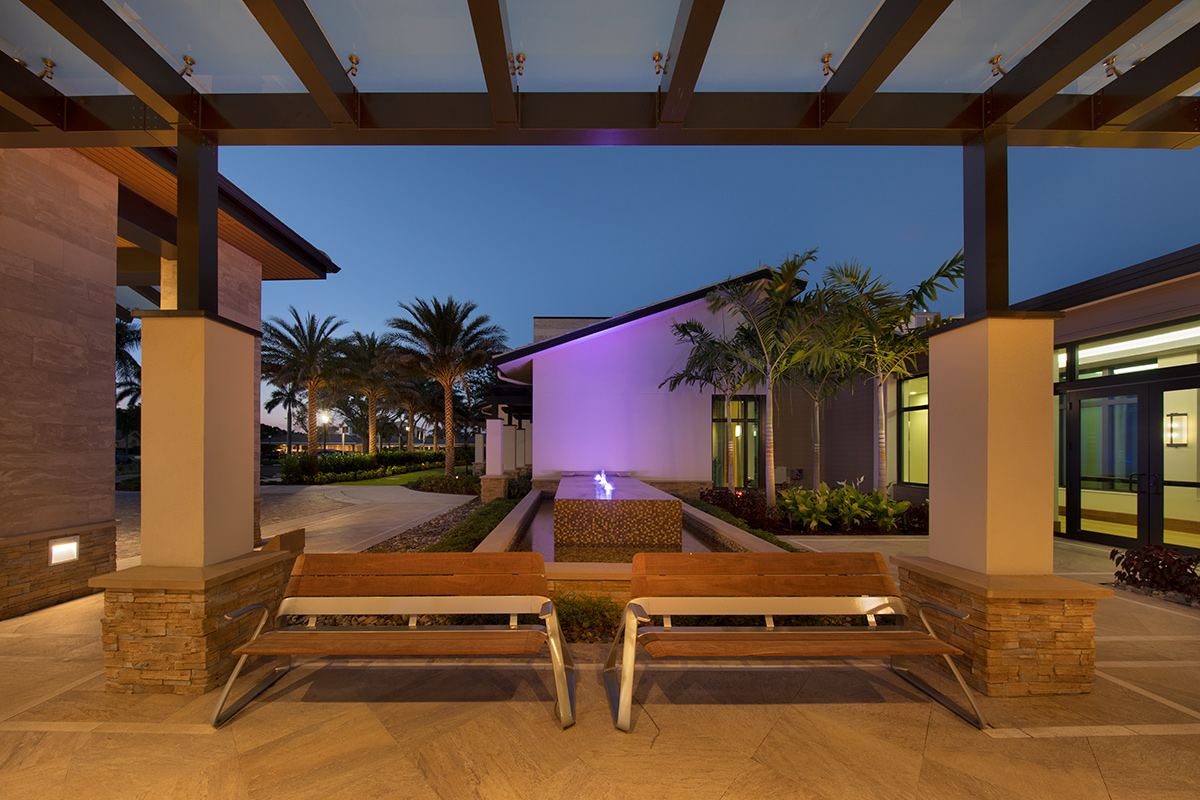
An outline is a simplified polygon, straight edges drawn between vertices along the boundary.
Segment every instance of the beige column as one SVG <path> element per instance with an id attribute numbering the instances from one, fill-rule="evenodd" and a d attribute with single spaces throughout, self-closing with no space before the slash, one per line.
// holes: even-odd
<path id="1" fill-rule="evenodd" d="M 503 420 L 496 418 L 486 419 L 485 452 L 485 473 L 481 479 L 481 500 L 486 503 L 496 499 L 505 497 L 507 489 L 507 479 L 504 474 L 504 466 L 507 456 L 505 452 L 506 440 L 504 434 L 506 427 Z M 476 459 L 480 457 L 477 451 Z"/>
<path id="2" fill-rule="evenodd" d="M 181 316 L 184 312 L 168 312 L 163 316 L 146 314 L 143 318 L 142 513 L 142 562 L 143 566 L 202 567 L 249 553 L 253 546 L 255 452 L 257 441 L 255 398 L 255 336 L 238 327 L 197 314 Z"/>

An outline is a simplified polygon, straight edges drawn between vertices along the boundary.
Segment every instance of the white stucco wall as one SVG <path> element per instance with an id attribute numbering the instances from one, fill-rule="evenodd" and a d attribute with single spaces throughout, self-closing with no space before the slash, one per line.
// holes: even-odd
<path id="1" fill-rule="evenodd" d="M 676 342 L 670 326 L 694 317 L 716 331 L 722 327 L 706 309 L 704 300 L 698 301 L 548 350 L 533 357 L 533 397 L 534 411 L 533 462 L 535 478 L 556 479 L 563 471 L 628 471 L 642 479 L 664 481 L 711 481 L 711 387 L 681 387 L 673 393 L 658 384 L 684 364 L 689 348 Z"/>

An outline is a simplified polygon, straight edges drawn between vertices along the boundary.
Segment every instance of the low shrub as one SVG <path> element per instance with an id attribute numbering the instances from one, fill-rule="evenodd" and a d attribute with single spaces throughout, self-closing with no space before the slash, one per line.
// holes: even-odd
<path id="1" fill-rule="evenodd" d="M 481 482 L 479 476 L 469 473 L 450 476 L 440 475 L 422 477 L 408 484 L 408 488 L 418 491 L 452 494 L 480 494 L 481 488 Z"/>
<path id="2" fill-rule="evenodd" d="M 896 531 L 906 533 L 929 533 L 929 503 L 925 502 L 920 504 L 912 504 L 896 518 Z"/>
<path id="3" fill-rule="evenodd" d="M 824 529 L 841 530 L 853 530 L 868 528 L 889 532 L 898 529 L 898 520 L 911 506 L 911 502 L 891 500 L 882 490 L 860 491 L 861 479 L 855 483 L 842 482 L 834 489 L 821 482 L 815 491 L 797 488 L 783 490 L 776 496 L 779 510 L 793 526 L 812 531 Z"/>
<path id="4" fill-rule="evenodd" d="M 573 592 L 555 592 L 551 597 L 558 614 L 560 624 L 566 641 L 572 643 L 611 643 L 616 634 L 623 607 L 610 597 L 594 597 Z"/>
<path id="5" fill-rule="evenodd" d="M 1115 577 L 1120 583 L 1130 586 L 1151 589 L 1166 592 L 1176 592 L 1190 599 L 1200 599 L 1200 556 L 1186 555 L 1159 545 L 1149 544 L 1142 547 L 1125 550 L 1114 549 L 1109 553 L 1116 566 Z"/>
<path id="6" fill-rule="evenodd" d="M 730 524 L 786 551 L 793 552 L 799 552 L 796 548 L 767 531 L 750 527 L 746 522 L 723 509 L 706 502 L 687 497 L 679 497 L 682 501 L 695 508 Z"/>
<path id="7" fill-rule="evenodd" d="M 780 521 L 779 510 L 767 504 L 765 493 L 758 490 L 748 490 L 734 491 L 724 488 L 713 488 L 700 491 L 700 499 L 709 504 L 725 510 L 744 521 L 753 528 L 771 528 Z"/>
<path id="8" fill-rule="evenodd" d="M 424 548 L 423 552 L 472 552 L 517 504 L 517 500 L 497 499 L 481 507 L 460 524 L 452 528 L 438 541 Z"/>
<path id="9" fill-rule="evenodd" d="M 444 463 L 444 454 L 439 451 L 425 451 L 383 450 L 374 454 L 377 464 L 386 467 L 406 467 L 429 468 L 434 465 Z"/>
<path id="10" fill-rule="evenodd" d="M 532 489 L 532 479 L 530 474 L 523 474 L 511 479 L 507 482 L 506 495 L 507 499 L 523 499 Z"/>
<path id="11" fill-rule="evenodd" d="M 130 478 L 117 482 L 115 488 L 120 491 L 140 491 L 140 477 L 138 478 Z"/>

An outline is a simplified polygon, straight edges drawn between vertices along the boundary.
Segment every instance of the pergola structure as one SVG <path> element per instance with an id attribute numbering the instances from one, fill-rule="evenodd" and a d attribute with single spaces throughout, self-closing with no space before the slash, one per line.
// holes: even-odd
<path id="1" fill-rule="evenodd" d="M 1190 0 L 1008 0 L 979 4 L 934 0 L 741 4 L 732 0 L 678 0 L 585 4 L 564 12 L 558 3 L 483 0 L 405 11 L 408 4 L 338 4 L 328 0 L 216 0 L 210 3 L 119 3 L 102 0 L 20 0 L 0 22 L 0 148 L 135 148 L 175 146 L 178 154 L 178 226 L 174 305 L 146 322 L 146 382 L 184 380 L 165 367 L 155 379 L 154 355 L 214 344 L 245 361 L 250 347 L 220 326 L 215 253 L 218 221 L 217 148 L 246 145 L 915 145 L 963 148 L 966 322 L 934 338 L 931 355 L 939 406 L 931 435 L 933 511 L 930 560 L 901 567 L 910 592 L 1006 608 L 979 623 L 1001 632 L 1010 613 L 1053 629 L 1055 612 L 1037 603 L 1094 603 L 1095 592 L 1052 578 L 1052 320 L 1009 308 L 1007 155 L 1010 147 L 1195 148 L 1200 138 L 1200 3 Z M 252 572 L 243 534 L 217 528 L 230 520 L 217 514 L 181 532 L 147 530 L 146 564 L 211 571 L 189 585 L 214 586 L 213 565 L 237 562 L 222 574 Z M 247 392 L 248 367 L 221 371 L 213 361 L 191 384 Z M 175 505 L 192 503 L 186 487 L 163 487 Z M 224 456 L 213 451 L 211 467 L 220 471 Z M 206 323 L 184 331 L 186 320 Z"/>

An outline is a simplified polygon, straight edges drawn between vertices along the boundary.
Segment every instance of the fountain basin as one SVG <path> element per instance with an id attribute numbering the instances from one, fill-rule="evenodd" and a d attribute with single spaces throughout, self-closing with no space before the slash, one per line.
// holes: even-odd
<path id="1" fill-rule="evenodd" d="M 682 540 L 682 501 L 631 476 L 605 476 L 612 489 L 607 491 L 590 475 L 563 475 L 554 498 L 554 541 L 556 549 L 563 546 L 642 548 L 657 550 L 679 550 Z"/>

